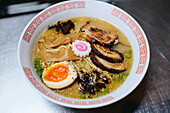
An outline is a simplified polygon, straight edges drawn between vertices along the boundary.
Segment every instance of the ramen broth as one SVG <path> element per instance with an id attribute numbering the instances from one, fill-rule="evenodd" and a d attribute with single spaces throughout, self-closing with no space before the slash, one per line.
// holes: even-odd
<path id="1" fill-rule="evenodd" d="M 111 79 L 109 84 L 106 84 L 106 88 L 103 88 L 99 91 L 93 94 L 85 93 L 84 93 L 79 90 L 79 86 L 77 78 L 70 86 L 69 86 L 62 89 L 51 89 L 55 92 L 61 95 L 72 98 L 81 99 L 95 98 L 100 97 L 114 91 L 116 89 L 125 81 L 129 74 L 133 63 L 133 53 L 132 48 L 128 39 L 124 34 L 124 33 L 117 28 L 111 24 L 105 21 L 96 18 L 90 17 L 74 17 L 61 21 L 64 22 L 70 20 L 75 23 L 75 28 L 70 31 L 70 34 L 75 35 L 73 34 L 78 34 L 80 30 L 80 28 L 88 22 L 89 22 L 89 25 L 94 26 L 95 26 L 108 32 L 114 31 L 117 32 L 119 43 L 112 47 L 111 49 L 117 50 L 123 54 L 124 59 L 123 63 L 125 64 L 127 68 L 125 71 L 118 73 L 111 73 L 106 71 L 102 71 L 107 75 L 109 75 Z M 57 62 L 48 62 L 44 61 L 42 52 L 43 54 L 47 49 L 42 41 L 43 42 L 44 40 L 48 40 L 52 42 L 56 40 L 58 36 L 59 37 L 63 35 L 62 33 L 58 33 L 55 29 L 47 29 L 46 31 L 41 34 L 36 43 L 35 47 L 33 51 L 33 56 L 34 66 L 41 80 L 42 80 L 42 73 L 44 69 Z M 67 48 L 70 48 L 69 43 L 68 44 L 64 44 L 54 48 L 52 49 L 56 49 L 59 48 L 58 52 L 59 52 Z M 78 57 L 77 60 L 73 61 L 73 65 L 79 66 L 80 63 L 86 62 L 81 59 L 80 62 Z M 81 68 L 85 68 L 85 71 L 88 66 L 88 64 L 83 64 Z M 79 38 L 79 39 L 83 39 L 83 37 L 80 33 Z M 89 55 L 86 60 L 90 60 Z M 91 61 L 88 62 L 92 63 Z"/>

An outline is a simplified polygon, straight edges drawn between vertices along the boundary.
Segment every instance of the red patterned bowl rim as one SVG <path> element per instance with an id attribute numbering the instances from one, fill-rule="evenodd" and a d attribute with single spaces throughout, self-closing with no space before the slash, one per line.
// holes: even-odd
<path id="1" fill-rule="evenodd" d="M 81 8 L 85 8 L 86 6 L 86 2 L 88 1 L 67 1 L 65 2 L 58 3 L 54 5 L 53 5 L 37 14 L 28 24 L 25 28 L 21 36 L 18 47 L 18 56 L 20 64 L 20 66 L 24 72 L 27 78 L 36 91 L 46 98 L 54 102 L 55 103 L 65 106 L 75 108 L 94 108 L 104 106 L 110 104 L 119 100 L 126 96 L 131 92 L 137 87 L 137 85 L 130 89 L 129 92 L 121 97 L 115 99 L 113 96 L 104 96 L 100 98 L 94 99 L 85 99 L 87 100 L 73 99 L 60 97 L 56 95 L 51 93 L 42 86 L 39 83 L 35 78 L 32 73 L 30 67 L 28 67 L 21 65 L 20 58 L 20 44 L 24 41 L 28 43 L 29 43 L 32 36 L 37 27 L 44 21 L 48 18 L 57 13 L 67 10 Z M 142 74 L 143 72 L 143 76 L 142 79 L 138 82 L 140 83 L 144 76 L 147 70 L 149 63 L 150 55 L 150 51 L 148 43 L 146 36 L 144 32 L 140 26 L 131 16 L 121 9 L 115 6 L 111 5 L 110 4 L 98 1 L 94 1 L 92 2 L 99 3 L 113 7 L 113 8 L 110 14 L 116 17 L 126 24 L 132 31 L 134 34 L 137 40 L 139 47 L 140 55 L 138 67 L 136 71 L 136 74 Z"/>

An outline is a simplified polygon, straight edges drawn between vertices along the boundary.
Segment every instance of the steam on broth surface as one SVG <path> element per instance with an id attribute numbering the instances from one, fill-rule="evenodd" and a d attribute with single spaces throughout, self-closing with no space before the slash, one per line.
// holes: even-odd
<path id="1" fill-rule="evenodd" d="M 133 52 L 130 44 L 126 36 L 117 28 L 111 24 L 105 21 L 96 18 L 90 17 L 74 17 L 62 21 L 55 24 L 49 27 L 46 31 L 41 34 L 36 43 L 35 47 L 33 51 L 33 56 L 34 66 L 37 73 L 43 83 L 57 93 L 67 97 L 81 99 L 96 98 L 107 94 L 113 91 L 123 84 L 130 72 L 132 66 L 133 60 Z M 77 40 L 79 41 L 77 45 L 75 45 Z M 55 86 L 60 87 L 62 88 L 55 88 Z M 77 56 L 76 52 L 79 54 L 81 54 Z M 75 76 L 72 78 L 69 76 Z M 72 82 L 67 83 L 71 80 Z M 81 55 L 85 53 L 82 57 Z M 76 48 L 77 50 L 72 49 Z M 52 70 L 51 72 L 48 70 Z"/>

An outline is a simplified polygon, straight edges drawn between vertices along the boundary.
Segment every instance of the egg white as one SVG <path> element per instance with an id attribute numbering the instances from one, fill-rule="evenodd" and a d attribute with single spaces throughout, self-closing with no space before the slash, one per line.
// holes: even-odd
<path id="1" fill-rule="evenodd" d="M 63 64 L 67 66 L 69 70 L 68 75 L 66 79 L 59 82 L 53 82 L 45 80 L 44 77 L 46 73 L 46 71 L 48 68 L 44 70 L 42 75 L 43 81 L 47 87 L 54 89 L 60 89 L 66 87 L 70 85 L 74 82 L 78 75 L 77 74 L 76 70 L 74 68 L 73 64 L 71 62 L 66 61 L 62 62 L 56 63 L 49 67 L 52 67 L 59 64 Z"/>

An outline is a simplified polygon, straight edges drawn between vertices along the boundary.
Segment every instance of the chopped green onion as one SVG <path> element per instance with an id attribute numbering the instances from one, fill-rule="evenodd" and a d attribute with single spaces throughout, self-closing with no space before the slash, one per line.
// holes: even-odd
<path id="1" fill-rule="evenodd" d="M 130 73 L 123 72 L 122 75 L 124 76 L 128 76 L 129 74 Z"/>
<path id="2" fill-rule="evenodd" d="M 37 72 L 38 75 L 42 75 L 43 71 L 42 69 L 38 71 Z"/>
<path id="3" fill-rule="evenodd" d="M 81 91 L 79 91 L 79 94 L 82 95 L 84 93 Z"/>
<path id="4" fill-rule="evenodd" d="M 82 96 L 79 97 L 82 99 L 86 99 L 86 97 Z"/>
<path id="5" fill-rule="evenodd" d="M 76 19 L 72 19 L 73 22 L 77 22 L 77 20 Z"/>
<path id="6" fill-rule="evenodd" d="M 118 73 L 114 73 L 114 75 L 121 75 Z"/>
<path id="7" fill-rule="evenodd" d="M 128 50 L 130 51 L 126 51 L 124 56 L 128 59 L 130 59 L 132 55 L 132 50 Z"/>
<path id="8" fill-rule="evenodd" d="M 37 57 L 34 61 L 34 66 L 39 77 L 42 77 L 43 69 L 41 68 L 40 59 L 38 58 Z"/>
<path id="9" fill-rule="evenodd" d="M 94 91 L 96 91 L 96 88 L 94 88 Z"/>
<path id="10" fill-rule="evenodd" d="M 57 32 L 56 29 L 57 28 L 53 28 L 50 30 Z"/>
<path id="11" fill-rule="evenodd" d="M 123 81 L 123 76 L 119 75 L 117 80 L 119 83 L 122 79 Z"/>
<path id="12" fill-rule="evenodd" d="M 40 78 L 41 82 L 43 82 L 43 78 L 41 76 Z"/>
<path id="13" fill-rule="evenodd" d="M 115 79 L 114 77 L 113 81 L 117 80 Z"/>
<path id="14" fill-rule="evenodd" d="M 109 93 L 108 87 L 106 87 L 104 91 L 105 93 Z"/>

